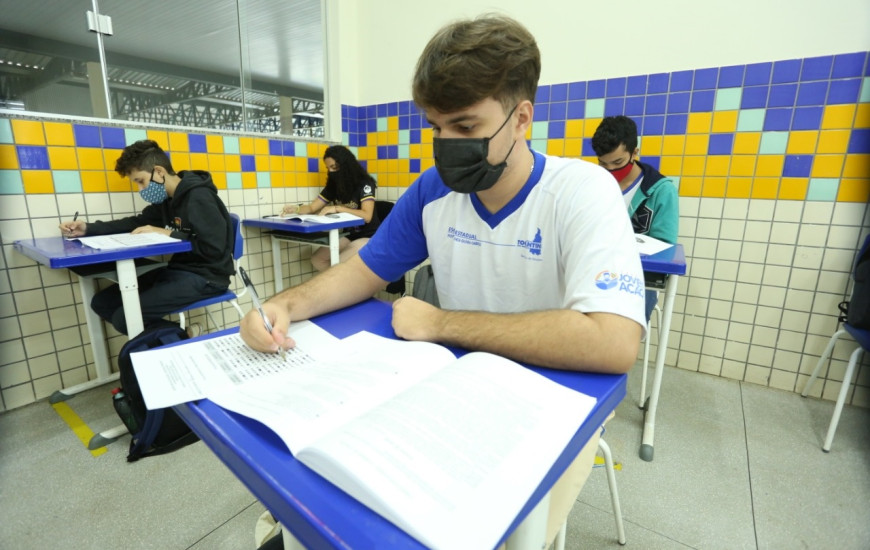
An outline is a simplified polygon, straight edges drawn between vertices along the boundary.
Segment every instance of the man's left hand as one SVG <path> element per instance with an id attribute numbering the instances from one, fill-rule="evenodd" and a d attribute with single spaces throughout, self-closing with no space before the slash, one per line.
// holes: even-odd
<path id="1" fill-rule="evenodd" d="M 393 302 L 392 326 L 397 336 L 406 340 L 413 340 L 433 342 L 437 341 L 440 325 L 443 321 L 444 311 L 424 301 L 409 296 L 405 296 Z"/>

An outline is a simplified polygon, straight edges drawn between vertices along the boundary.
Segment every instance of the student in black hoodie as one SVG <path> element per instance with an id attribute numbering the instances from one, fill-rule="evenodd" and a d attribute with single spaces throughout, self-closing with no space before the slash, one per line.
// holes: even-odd
<path id="1" fill-rule="evenodd" d="M 168 314 L 198 300 L 224 292 L 234 271 L 232 256 L 233 236 L 231 219 L 208 172 L 196 170 L 175 172 L 166 153 L 152 140 L 141 140 L 125 148 L 116 163 L 115 171 L 138 186 L 141 197 L 150 203 L 140 214 L 117 220 L 86 223 L 79 219 L 59 224 L 64 236 L 102 235 L 120 233 L 159 233 L 191 242 L 192 251 L 172 255 L 167 267 L 151 271 L 139 277 L 138 284 L 143 321 L 146 328 Z M 120 290 L 116 284 L 96 293 L 90 305 L 99 316 L 112 324 L 119 332 L 126 334 L 127 330 Z"/>

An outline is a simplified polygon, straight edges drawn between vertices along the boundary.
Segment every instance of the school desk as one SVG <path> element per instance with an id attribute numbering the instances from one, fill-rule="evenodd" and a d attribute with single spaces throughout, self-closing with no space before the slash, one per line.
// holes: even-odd
<path id="1" fill-rule="evenodd" d="M 402 549 L 423 549 L 420 543 L 297 461 L 277 435 L 259 422 L 226 410 L 206 399 L 176 406 L 175 410 L 193 430 L 283 525 L 307 548 Z M 505 533 L 502 540 L 513 537 L 511 542 L 535 540 L 538 548 L 545 537 L 540 531 L 542 513 L 545 532 L 547 507 L 537 505 L 547 499 L 551 487 L 625 396 L 627 376 L 562 371 L 529 367 L 536 372 L 556 382 L 597 398 L 597 404 L 586 419 L 579 420 L 576 433 Z M 391 327 L 391 304 L 372 299 L 357 305 L 313 319 L 315 323 L 337 337 L 343 337 L 364 330 L 386 337 L 397 338 Z M 234 328 L 200 337 L 211 337 L 239 330 Z"/>

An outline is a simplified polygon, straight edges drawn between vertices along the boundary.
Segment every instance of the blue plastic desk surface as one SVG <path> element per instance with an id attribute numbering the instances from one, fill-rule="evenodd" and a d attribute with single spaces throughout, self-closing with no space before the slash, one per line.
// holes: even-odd
<path id="1" fill-rule="evenodd" d="M 243 225 L 253 227 L 257 227 L 281 231 L 285 231 L 299 233 L 312 233 L 329 231 L 335 229 L 340 229 L 362 225 L 365 223 L 363 219 L 337 221 L 332 223 L 314 223 L 297 220 L 274 218 L 247 218 L 242 221 Z"/>
<path id="2" fill-rule="evenodd" d="M 677 244 L 653 255 L 641 255 L 641 261 L 643 270 L 649 272 L 660 273 L 670 275 L 685 275 L 686 271 L 686 264 L 683 245 Z"/>
<path id="3" fill-rule="evenodd" d="M 189 241 L 180 241 L 168 243 L 153 244 L 145 246 L 105 250 L 95 249 L 82 245 L 78 240 L 67 240 L 62 237 L 51 237 L 19 240 L 14 242 L 14 249 L 41 264 L 54 268 L 67 268 L 105 262 L 109 262 L 190 251 L 192 247 Z"/>
<path id="4" fill-rule="evenodd" d="M 378 548 L 421 549 L 420 543 L 297 461 L 276 434 L 258 422 L 221 408 L 208 400 L 175 406 L 176 411 L 250 490 L 306 547 L 370 549 Z M 513 531 L 554 484 L 606 418 L 625 397 L 627 375 L 606 375 L 533 368 L 533 370 L 554 381 L 597 398 L 597 404 L 505 534 L 503 540 Z M 342 337 L 364 330 L 387 337 L 396 338 L 391 326 L 391 305 L 375 300 L 369 301 L 316 318 L 314 322 L 335 336 Z M 230 333 L 238 329 L 229 329 L 208 336 Z"/>

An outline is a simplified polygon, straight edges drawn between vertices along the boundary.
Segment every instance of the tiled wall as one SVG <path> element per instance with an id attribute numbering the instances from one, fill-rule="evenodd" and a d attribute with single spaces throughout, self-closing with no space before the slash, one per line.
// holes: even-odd
<path id="1" fill-rule="evenodd" d="M 668 365 L 799 392 L 831 333 L 836 329 L 836 304 L 846 296 L 852 259 L 859 242 L 870 229 L 870 76 L 867 51 L 822 57 L 542 86 L 537 96 L 534 122 L 527 137 L 538 151 L 596 161 L 589 141 L 602 116 L 625 114 L 635 118 L 641 131 L 641 157 L 672 177 L 680 187 L 680 242 L 685 246 L 690 272 L 680 285 L 667 357 Z M 193 167 L 210 170 L 228 208 L 246 218 L 274 213 L 282 204 L 307 200 L 319 191 L 323 178 L 321 156 L 326 145 L 285 140 L 72 122 L 0 118 L 0 232 L 3 248 L 0 269 L 0 394 L 3 408 L 15 407 L 49 395 L 56 388 L 85 380 L 93 371 L 78 288 L 68 273 L 37 266 L 11 249 L 14 239 L 55 235 L 58 221 L 78 211 L 93 219 L 130 215 L 144 206 L 128 182 L 111 171 L 120 148 L 140 138 L 152 138 L 168 149 L 177 170 Z M 366 106 L 342 106 L 343 140 L 378 179 L 381 199 L 395 200 L 420 173 L 432 165 L 431 130 L 410 101 Z M 273 289 L 268 240 L 255 230 L 246 230 L 244 264 L 267 296 Z M 843 342 L 813 392 L 831 400 L 837 395 L 851 346 Z M 284 261 L 290 264 L 289 283 L 296 284 L 311 275 L 308 247 L 284 246 Z M 870 361 L 865 358 L 849 402 L 870 407 Z M 116 355 L 124 338 L 109 330 L 111 355 Z"/>

